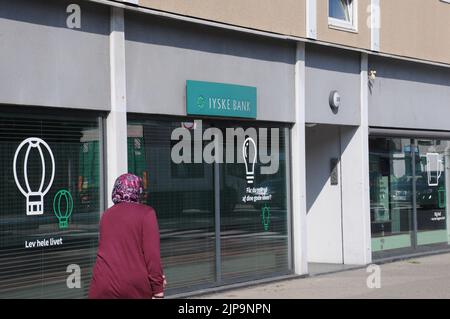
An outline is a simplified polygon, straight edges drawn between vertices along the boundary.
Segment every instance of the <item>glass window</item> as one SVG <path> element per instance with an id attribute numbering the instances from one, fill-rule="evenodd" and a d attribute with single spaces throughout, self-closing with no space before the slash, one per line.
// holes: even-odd
<path id="1" fill-rule="evenodd" d="M 90 281 L 91 271 L 96 256 L 99 218 L 102 207 L 100 203 L 100 154 L 100 133 L 98 117 L 86 115 L 82 119 L 70 118 L 46 118 L 38 115 L 28 118 L 2 114 L 0 120 L 0 206 L 0 298 L 78 298 L 86 296 Z M 69 271 L 78 272 L 79 265 L 81 289 L 71 289 L 67 286 L 68 268 L 72 264 L 77 265 Z"/>
<path id="2" fill-rule="evenodd" d="M 220 169 L 221 219 L 221 259 L 223 280 L 238 281 L 248 277 L 262 277 L 277 273 L 285 273 L 289 272 L 288 245 L 288 215 L 287 158 L 288 128 L 267 127 L 267 139 L 262 137 L 258 128 L 256 132 L 256 147 L 260 151 L 263 146 L 273 156 L 279 158 L 279 166 L 277 171 L 272 174 L 261 174 L 261 163 L 257 156 L 254 170 L 251 161 L 246 165 L 236 162 L 222 164 Z M 271 129 L 278 131 L 277 147 L 271 148 Z M 234 154 L 238 154 L 242 146 L 236 140 L 234 144 L 226 146 L 235 148 Z M 250 185 L 246 177 L 249 170 L 254 172 L 254 179 Z"/>
<path id="3" fill-rule="evenodd" d="M 356 4 L 356 0 L 328 0 L 329 12 L 328 11 L 329 20 L 329 24 L 340 27 L 349 28 L 355 28 L 356 14 L 355 6 Z"/>
<path id="4" fill-rule="evenodd" d="M 156 209 L 161 235 L 161 250 L 163 265 L 172 292 L 193 290 L 195 286 L 212 286 L 226 282 L 235 282 L 253 278 L 285 274 L 290 272 L 288 218 L 288 143 L 289 129 L 285 127 L 266 126 L 267 138 L 261 134 L 256 126 L 256 146 L 266 146 L 267 154 L 263 165 L 259 157 L 250 163 L 241 158 L 245 133 L 247 126 L 221 121 L 202 121 L 201 129 L 195 125 L 188 125 L 180 120 L 148 120 L 137 118 L 128 120 L 128 147 L 129 171 L 144 177 L 146 203 Z M 195 145 L 200 145 L 205 152 L 212 141 L 201 138 L 209 127 L 222 135 L 222 140 L 217 144 L 223 151 L 223 159 L 207 165 L 204 157 L 195 163 Z M 188 129 L 191 143 L 190 163 L 175 163 L 171 157 L 172 148 L 180 141 L 171 141 L 172 132 L 178 128 Z M 267 157 L 277 157 L 276 169 L 268 174 L 260 174 L 261 165 L 268 166 Z M 227 128 L 238 129 L 231 144 L 227 138 Z M 234 158 L 231 163 L 224 163 L 228 150 L 232 150 Z M 278 133 L 273 135 L 275 141 L 272 146 L 271 128 Z M 255 172 L 251 181 L 247 178 L 249 171 Z M 246 195 L 256 199 L 246 201 Z"/>
<path id="5" fill-rule="evenodd" d="M 412 221 L 413 207 L 413 184 L 411 148 L 411 140 L 398 138 L 370 138 L 370 188 L 371 210 L 372 252 L 409 247 L 412 247 L 412 237 L 413 225 Z"/>
<path id="6" fill-rule="evenodd" d="M 413 250 L 432 250 L 450 243 L 447 200 L 447 191 L 450 187 L 450 141 L 435 139 L 415 139 L 380 137 L 370 137 L 370 185 L 372 240 L 372 251 L 376 253 L 389 250 L 409 248 Z"/>
<path id="7" fill-rule="evenodd" d="M 450 145 L 448 141 L 439 140 L 417 139 L 418 156 L 416 160 L 417 220 L 417 245 L 427 245 L 448 242 L 446 202 L 446 194 L 448 174 L 445 163 L 449 163 Z"/>

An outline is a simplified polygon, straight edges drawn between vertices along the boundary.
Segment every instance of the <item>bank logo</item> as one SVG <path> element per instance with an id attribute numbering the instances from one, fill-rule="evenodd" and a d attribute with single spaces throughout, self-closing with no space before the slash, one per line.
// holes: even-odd
<path id="1" fill-rule="evenodd" d="M 59 222 L 59 228 L 64 229 L 68 228 L 68 221 L 72 213 L 73 209 L 73 199 L 69 191 L 63 189 L 58 191 L 55 196 L 53 202 L 53 211 Z M 64 197 L 65 209 L 62 204 L 62 200 Z"/>
<path id="2" fill-rule="evenodd" d="M 197 107 L 201 109 L 203 109 L 205 105 L 206 100 L 203 96 L 199 96 L 197 99 Z"/>
<path id="3" fill-rule="evenodd" d="M 44 196 L 47 194 L 51 187 L 54 179 L 55 171 L 55 163 L 52 151 L 48 144 L 42 139 L 34 137 L 30 137 L 21 142 L 15 152 L 13 164 L 13 171 L 15 182 L 19 190 L 26 198 L 26 215 L 42 215 L 44 211 Z M 31 150 L 37 151 L 40 157 L 42 169 L 39 188 L 35 191 L 31 190 L 28 179 L 28 161 Z M 25 184 L 25 188 L 19 181 L 17 173 L 17 167 L 19 154 L 23 151 L 21 150 L 25 148 L 25 152 L 23 166 L 23 181 Z M 45 183 L 47 175 L 44 151 L 48 153 L 51 160 L 51 170 L 49 182 L 45 187 Z"/>

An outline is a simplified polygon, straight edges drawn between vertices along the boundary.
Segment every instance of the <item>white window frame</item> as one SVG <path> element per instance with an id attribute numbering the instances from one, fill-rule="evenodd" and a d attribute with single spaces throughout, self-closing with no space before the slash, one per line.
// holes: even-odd
<path id="1" fill-rule="evenodd" d="M 352 0 L 350 5 L 350 9 L 349 11 L 351 15 L 350 17 L 350 21 L 335 18 L 328 16 L 328 24 L 330 28 L 353 32 L 358 32 L 358 0 Z M 329 9 L 330 1 L 328 0 L 327 3 L 328 13 L 326 14 L 329 14 Z"/>

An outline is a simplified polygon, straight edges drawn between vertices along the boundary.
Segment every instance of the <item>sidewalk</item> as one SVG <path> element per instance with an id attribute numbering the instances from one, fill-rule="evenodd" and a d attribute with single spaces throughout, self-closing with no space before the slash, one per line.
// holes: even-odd
<path id="1" fill-rule="evenodd" d="M 450 298 L 450 254 L 444 254 L 413 259 L 381 265 L 381 289 L 369 289 L 366 282 L 369 275 L 365 268 L 314 277 L 284 281 L 200 296 L 195 298 L 202 298 L 265 299 L 270 298 L 293 299 L 319 299 L 366 298 L 370 299 L 383 298 Z"/>

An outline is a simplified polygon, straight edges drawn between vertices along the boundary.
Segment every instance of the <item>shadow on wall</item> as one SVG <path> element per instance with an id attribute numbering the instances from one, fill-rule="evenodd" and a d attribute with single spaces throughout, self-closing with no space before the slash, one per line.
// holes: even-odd
<path id="1" fill-rule="evenodd" d="M 307 43 L 306 46 L 306 67 L 309 68 L 330 71 L 339 72 L 347 74 L 351 74 L 359 76 L 360 72 L 360 53 L 342 49 Z"/>
<path id="2" fill-rule="evenodd" d="M 295 63 L 295 43 L 291 42 L 273 39 L 254 35 L 250 35 L 239 32 L 205 26 L 187 22 L 175 21 L 140 13 L 126 12 L 125 17 L 125 37 L 127 41 L 141 42 L 149 44 L 174 47 L 204 52 L 228 55 L 275 62 L 285 63 L 291 65 Z"/>
<path id="3" fill-rule="evenodd" d="M 70 14 L 66 12 L 67 6 L 71 4 L 78 4 L 81 8 L 81 29 L 71 29 L 71 31 L 78 32 L 85 32 L 98 34 L 108 36 L 110 33 L 110 10 L 108 6 L 97 4 L 87 2 L 87 1 L 73 0 L 0 0 L 0 19 L 19 21 L 34 24 L 59 28 L 67 28 L 66 21 Z"/>
<path id="4" fill-rule="evenodd" d="M 450 69 L 437 66 L 416 63 L 416 62 L 405 61 L 375 56 L 371 56 L 369 60 L 369 70 L 375 70 L 377 73 L 377 80 L 373 81 L 376 83 L 380 83 L 383 78 L 421 83 L 425 83 L 435 85 L 439 85 L 448 87 L 450 83 Z"/>

